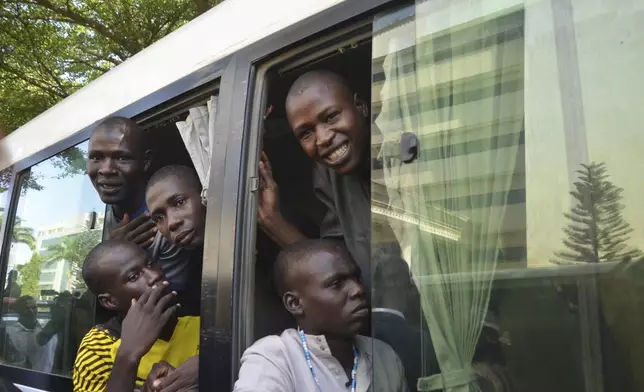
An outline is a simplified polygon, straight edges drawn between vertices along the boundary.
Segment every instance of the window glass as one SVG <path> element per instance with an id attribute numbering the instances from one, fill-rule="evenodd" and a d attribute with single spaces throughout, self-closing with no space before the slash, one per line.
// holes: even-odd
<path id="1" fill-rule="evenodd" d="M 20 193 L 15 221 L 12 230 L 10 251 L 7 260 L 6 286 L 3 292 L 3 307 L 1 360 L 6 364 L 51 373 L 70 376 L 75 354 L 82 337 L 91 326 L 94 318 L 94 304 L 82 295 L 86 290 L 81 274 L 81 269 L 85 256 L 101 239 L 105 205 L 101 203 L 86 174 L 87 146 L 86 141 L 36 165 L 20 175 Z"/>
<path id="2" fill-rule="evenodd" d="M 418 1 L 414 7 L 380 16 L 374 22 L 372 93 L 372 246 L 375 252 L 382 243 L 398 243 L 409 270 L 400 271 L 380 265 L 373 268 L 374 306 L 396 308 L 389 299 L 401 291 L 394 289 L 410 280 L 411 307 L 420 315 L 417 321 L 388 325 L 410 337 L 397 347 L 412 390 L 471 391 L 476 385 L 484 391 L 644 391 L 644 342 L 639 336 L 644 320 L 644 219 L 641 198 L 644 180 L 636 171 L 644 137 L 641 131 L 644 80 L 638 60 L 644 57 L 644 3 L 629 1 L 536 0 Z"/>

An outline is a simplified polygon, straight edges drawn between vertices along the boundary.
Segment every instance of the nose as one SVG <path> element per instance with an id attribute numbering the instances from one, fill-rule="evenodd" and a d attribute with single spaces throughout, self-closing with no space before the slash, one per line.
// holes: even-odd
<path id="1" fill-rule="evenodd" d="M 103 160 L 99 163 L 98 173 L 101 175 L 106 175 L 115 174 L 115 169 L 114 162 L 112 159 L 108 158 Z"/>
<path id="2" fill-rule="evenodd" d="M 152 286 L 155 284 L 160 283 L 163 278 L 163 274 L 159 268 L 157 267 L 146 267 L 145 270 L 146 278 L 148 285 L 148 286 Z"/>
<path id="3" fill-rule="evenodd" d="M 173 210 L 168 210 L 168 228 L 170 232 L 172 232 L 176 231 L 182 226 L 183 222 L 183 220 L 181 216 L 176 212 L 171 211 Z"/>
<path id="4" fill-rule="evenodd" d="M 360 280 L 356 279 L 352 280 L 351 279 L 351 283 L 349 286 L 349 295 L 351 299 L 355 299 L 364 298 L 365 294 L 364 286 Z"/>
<path id="5" fill-rule="evenodd" d="M 319 147 L 326 147 L 330 145 L 335 135 L 335 132 L 331 131 L 325 125 L 321 124 L 316 127 L 316 145 Z"/>

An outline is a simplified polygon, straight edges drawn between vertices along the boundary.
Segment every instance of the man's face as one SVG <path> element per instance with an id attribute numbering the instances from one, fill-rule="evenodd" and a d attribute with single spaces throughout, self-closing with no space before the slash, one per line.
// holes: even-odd
<path id="1" fill-rule="evenodd" d="M 203 246 L 206 208 L 202 203 L 200 193 L 186 182 L 175 176 L 170 176 L 158 182 L 148 189 L 146 196 L 147 203 L 152 219 L 157 225 L 158 231 L 172 243 L 188 249 L 192 249 Z"/>
<path id="2" fill-rule="evenodd" d="M 318 251 L 307 260 L 299 263 L 289 275 L 289 281 L 297 294 L 302 313 L 301 320 L 313 334 L 323 334 L 330 337 L 343 338 L 351 338 L 360 331 L 369 314 L 369 310 L 358 266 L 352 261 L 346 251 Z"/>
<path id="3" fill-rule="evenodd" d="M 366 144 L 368 136 L 368 129 L 366 119 L 368 111 L 365 104 L 355 97 L 351 97 L 347 89 L 334 81 L 327 81 L 321 78 L 319 82 L 314 82 L 298 95 L 289 98 L 286 109 L 289 122 L 296 137 L 299 141 L 306 154 L 314 160 L 332 169 L 339 174 L 347 174 L 355 170 L 360 164 L 367 149 Z"/>
<path id="4" fill-rule="evenodd" d="M 145 161 L 143 147 L 135 132 L 128 130 L 99 128 L 93 132 L 89 142 L 89 157 L 87 167 L 89 176 L 102 201 L 107 204 L 118 205 L 132 199 L 144 187 L 145 175 Z"/>
<path id="5" fill-rule="evenodd" d="M 29 299 L 25 301 L 25 307 L 20 311 L 24 313 L 19 316 L 23 317 L 26 320 L 33 321 L 37 320 L 38 312 L 38 307 L 36 302 L 35 299 Z"/>
<path id="6" fill-rule="evenodd" d="M 163 282 L 164 276 L 160 270 L 149 265 L 147 252 L 135 246 L 130 247 L 118 247 L 114 251 L 104 254 L 96 267 L 100 270 L 100 279 L 106 283 L 106 293 L 98 295 L 102 305 L 110 310 L 125 312 L 129 309 L 132 299 L 137 299 L 150 287 Z"/>

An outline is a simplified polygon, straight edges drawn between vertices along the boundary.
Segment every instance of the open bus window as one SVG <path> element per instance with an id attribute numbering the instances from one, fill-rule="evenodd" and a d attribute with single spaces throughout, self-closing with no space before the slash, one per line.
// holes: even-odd
<path id="1" fill-rule="evenodd" d="M 17 211 L 11 231 L 11 248 L 8 254 L 6 284 L 2 298 L 2 336 L 0 352 L 3 362 L 7 364 L 59 375 L 70 376 L 75 356 L 80 340 L 94 321 L 94 304 L 78 300 L 87 289 L 80 272 L 86 254 L 101 240 L 105 206 L 99 199 L 86 174 L 87 152 L 86 141 L 32 167 L 28 171 L 19 174 L 20 188 Z"/>
<path id="2" fill-rule="evenodd" d="M 280 210 L 283 217 L 307 238 L 316 238 L 320 236 L 320 228 L 327 212 L 326 206 L 316 196 L 314 190 L 314 178 L 315 162 L 306 154 L 295 136 L 287 119 L 285 103 L 288 91 L 295 80 L 304 73 L 315 70 L 325 70 L 337 73 L 352 83 L 352 87 L 364 100 L 369 101 L 370 91 L 370 39 L 361 39 L 337 50 L 322 59 L 317 59 L 306 65 L 287 70 L 272 70 L 269 74 L 270 87 L 267 99 L 268 107 L 264 123 L 263 150 L 266 154 L 271 166 L 273 177 L 279 188 Z M 254 334 L 257 339 L 270 334 L 279 334 L 285 329 L 294 326 L 294 322 L 283 306 L 272 281 L 272 265 L 281 247 L 263 231 L 258 230 L 255 293 L 255 316 Z"/>
<path id="3" fill-rule="evenodd" d="M 366 80 L 371 115 L 370 230 L 372 333 L 394 347 L 404 364 L 410 390 L 473 389 L 475 384 L 483 391 L 526 391 L 643 390 L 644 380 L 640 373 L 644 349 L 638 338 L 642 300 L 644 230 L 640 197 L 644 184 L 636 169 L 639 157 L 641 112 L 631 109 L 642 103 L 641 84 L 632 83 L 639 71 L 632 59 L 642 55 L 642 7 L 625 14 L 619 2 L 606 7 L 579 1 L 564 10 L 554 2 L 524 9 L 520 3 L 493 1 L 479 7 L 467 1 L 418 3 L 414 6 L 375 17 L 370 44 L 318 58 L 312 64 L 269 72 L 268 111 L 262 143 L 280 190 L 282 212 L 307 237 L 317 237 L 327 210 L 312 193 L 312 164 L 294 137 L 283 108 L 286 93 L 295 78 L 310 69 L 329 69 L 358 84 Z M 255 339 L 296 326 L 276 296 L 269 272 L 280 246 L 260 231 L 257 242 L 254 323 Z M 404 269 L 382 260 L 382 254 L 397 254 L 405 262 Z"/>

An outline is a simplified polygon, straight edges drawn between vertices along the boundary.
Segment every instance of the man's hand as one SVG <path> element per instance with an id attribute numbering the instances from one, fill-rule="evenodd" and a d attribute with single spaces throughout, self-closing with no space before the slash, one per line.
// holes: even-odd
<path id="1" fill-rule="evenodd" d="M 266 154 L 262 151 L 259 164 L 260 185 L 259 190 L 258 215 L 258 221 L 263 231 L 274 241 L 279 245 L 284 246 L 297 242 L 306 238 L 299 230 L 284 219 L 280 210 L 279 190 L 277 184 L 274 180 L 270 163 Z"/>
<path id="2" fill-rule="evenodd" d="M 119 351 L 124 350 L 135 359 L 140 360 L 150 349 L 158 337 L 161 331 L 175 311 L 180 306 L 175 299 L 177 293 L 173 291 L 166 294 L 169 286 L 168 282 L 165 281 L 150 288 L 140 297 L 138 301 L 133 299 L 132 304 L 122 324 L 121 344 Z"/>
<path id="3" fill-rule="evenodd" d="M 198 390 L 199 364 L 199 356 L 193 356 L 185 361 L 184 363 L 173 371 L 170 371 L 167 376 L 161 378 L 153 381 L 152 387 L 154 392 L 185 392 Z"/>
<path id="4" fill-rule="evenodd" d="M 110 239 L 123 239 L 134 243 L 145 248 L 149 247 L 153 242 L 157 232 L 156 224 L 152 221 L 148 212 L 147 212 L 131 221 L 128 214 L 125 214 L 119 225 L 110 232 Z"/>
<path id="5" fill-rule="evenodd" d="M 157 381 L 162 379 L 168 375 L 168 374 L 176 369 L 173 366 L 164 361 L 162 361 L 155 364 L 152 368 L 149 374 L 143 387 L 141 392 L 156 392 L 157 390 L 153 388 L 153 384 Z"/>
<path id="6" fill-rule="evenodd" d="M 277 184 L 274 180 L 270 163 L 266 154 L 262 151 L 259 164 L 260 185 L 259 188 L 258 221 L 262 227 L 269 227 L 280 220 L 281 215 L 279 207 L 279 189 Z"/>

